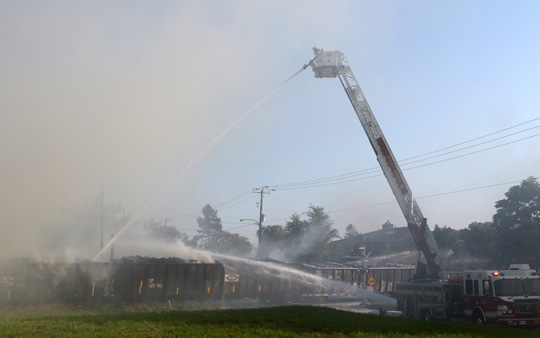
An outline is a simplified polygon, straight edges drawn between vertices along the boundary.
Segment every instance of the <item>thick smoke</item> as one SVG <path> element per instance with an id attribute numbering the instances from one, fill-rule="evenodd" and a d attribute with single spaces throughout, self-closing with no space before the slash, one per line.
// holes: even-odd
<path id="1" fill-rule="evenodd" d="M 203 263 L 214 263 L 211 253 L 190 248 L 180 241 L 173 243 L 162 243 L 138 241 L 120 241 L 114 244 L 114 253 L 116 258 L 131 256 L 140 256 L 162 258 L 177 257 L 189 261 L 193 261 Z"/>
<path id="2" fill-rule="evenodd" d="M 312 227 L 309 227 L 302 235 L 291 237 L 284 241 L 279 243 L 273 243 L 264 248 L 265 257 L 280 261 L 287 262 L 296 262 L 301 257 L 314 250 L 319 242 L 321 236 L 320 229 Z"/>
<path id="3" fill-rule="evenodd" d="M 66 250 L 85 257 L 98 252 L 100 247 L 99 218 L 90 219 L 82 217 L 100 191 L 100 183 L 104 182 L 106 200 L 121 199 L 126 205 L 139 206 L 142 202 L 130 196 L 149 196 L 181 165 L 177 159 L 185 161 L 198 149 L 192 144 L 202 144 L 219 129 L 211 119 L 225 98 L 249 79 L 239 69 L 246 66 L 249 56 L 243 41 L 229 31 L 217 27 L 203 17 L 198 5 L 177 11 L 175 17 L 162 22 L 152 31 L 143 30 L 138 24 L 140 12 L 125 13 L 119 8 L 110 8 L 112 16 L 101 16 L 107 9 L 88 8 L 83 4 L 72 4 L 70 13 L 60 6 L 19 6 L 12 4 L 9 15 L 1 15 L 0 39 L 4 50 L 12 51 L 0 58 L 2 101 L 0 152 L 4 155 L 1 175 L 0 220 L 4 232 L 0 240 L 0 255 L 15 256 L 30 254 L 65 254 Z M 213 81 L 203 80 L 215 74 L 229 79 L 227 86 L 231 91 L 226 93 Z M 234 57 L 222 58 L 216 56 L 234 52 Z M 207 100 L 209 92 L 214 92 L 213 100 Z M 121 42 L 113 35 L 122 35 Z M 125 30 L 117 27 L 119 21 Z"/>
<path id="4" fill-rule="evenodd" d="M 295 45 L 304 32 L 288 32 L 286 42 L 275 32 L 297 23 L 297 14 L 321 11 L 302 4 L 290 6 L 286 13 L 273 3 L 255 4 L 247 3 L 213 4 L 208 9 L 205 4 L 180 2 L 149 7 L 82 3 L 45 5 L 35 1 L 32 5 L 15 3 L 0 5 L 1 80 L 0 149 L 3 159 L 0 175 L 0 221 L 3 231 L 0 241 L 0 256 L 18 256 L 30 254 L 75 254 L 90 257 L 100 251 L 99 218 L 79 220 L 100 193 L 100 183 L 104 183 L 106 201 L 120 201 L 134 213 L 143 205 L 207 144 L 259 97 L 283 78 L 261 80 L 255 71 L 275 68 L 276 57 Z M 209 178 L 225 175 L 236 189 L 239 178 L 230 179 L 222 164 L 204 163 L 180 178 L 175 194 L 166 195 L 144 219 L 163 216 L 164 210 L 185 214 L 191 213 L 209 201 L 208 185 L 214 184 Z M 280 16 L 281 25 L 260 25 L 261 21 Z M 305 28 L 320 27 L 320 21 L 312 19 Z M 263 27 L 272 27 L 266 34 Z"/>
<path id="5" fill-rule="evenodd" d="M 202 263 L 215 263 L 210 253 L 192 248 L 188 246 L 184 243 L 184 239 L 174 227 L 161 225 L 150 221 L 143 225 L 138 224 L 130 227 L 124 235 L 114 240 L 112 244 L 96 259 L 102 261 L 108 261 L 112 254 L 114 259 L 130 256 L 137 256 L 161 258 L 177 257 L 187 261 L 192 261 Z M 161 233 L 156 229 L 165 229 L 168 235 L 173 234 L 179 234 L 176 236 L 164 237 L 165 233 Z"/>

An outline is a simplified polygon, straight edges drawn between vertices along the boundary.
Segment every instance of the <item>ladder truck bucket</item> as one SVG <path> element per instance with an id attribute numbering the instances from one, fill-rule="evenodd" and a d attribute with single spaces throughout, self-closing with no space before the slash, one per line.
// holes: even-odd
<path id="1" fill-rule="evenodd" d="M 333 78 L 337 77 L 340 69 L 344 67 L 344 57 L 342 51 L 325 51 L 316 47 L 313 47 L 315 57 L 310 63 L 316 78 Z"/>

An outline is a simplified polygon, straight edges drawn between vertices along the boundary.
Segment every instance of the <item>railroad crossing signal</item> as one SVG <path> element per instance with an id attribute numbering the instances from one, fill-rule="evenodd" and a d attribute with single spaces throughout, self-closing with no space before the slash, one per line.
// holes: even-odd
<path id="1" fill-rule="evenodd" d="M 368 279 L 368 284 L 372 287 L 375 285 L 376 281 L 373 277 L 370 277 L 369 281 Z"/>

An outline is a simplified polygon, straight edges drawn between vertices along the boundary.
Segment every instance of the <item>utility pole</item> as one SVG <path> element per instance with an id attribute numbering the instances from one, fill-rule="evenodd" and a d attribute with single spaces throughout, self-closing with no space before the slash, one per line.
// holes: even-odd
<path id="1" fill-rule="evenodd" d="M 104 242 L 104 235 L 103 231 L 104 225 L 104 197 L 103 178 L 101 181 L 101 202 L 100 200 L 101 208 L 101 223 L 100 221 L 101 227 L 101 239 L 100 250 L 103 250 Z"/>
<path id="2" fill-rule="evenodd" d="M 263 186 L 260 188 L 253 188 L 253 193 L 260 193 L 260 202 L 259 207 L 260 211 L 259 220 L 258 224 L 259 228 L 258 244 L 262 243 L 261 242 L 262 232 L 262 224 L 264 220 L 263 207 L 263 198 L 264 194 L 269 194 L 271 190 L 272 191 L 275 191 L 275 189 L 269 189 L 269 186 Z"/>
<path id="3" fill-rule="evenodd" d="M 113 279 L 112 278 L 113 260 L 114 256 L 114 234 L 111 234 L 110 256 L 109 262 L 108 275 L 108 279 L 106 285 L 106 294 L 109 295 L 111 294 L 113 286 L 112 283 Z"/>

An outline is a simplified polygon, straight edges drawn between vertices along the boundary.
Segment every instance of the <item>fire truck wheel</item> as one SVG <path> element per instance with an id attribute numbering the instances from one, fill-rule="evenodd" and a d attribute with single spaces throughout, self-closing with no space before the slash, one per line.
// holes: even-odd
<path id="1" fill-rule="evenodd" d="M 486 324 L 485 323 L 484 319 L 482 315 L 482 314 L 477 312 L 477 313 L 474 314 L 472 318 L 473 323 L 480 325 Z"/>

